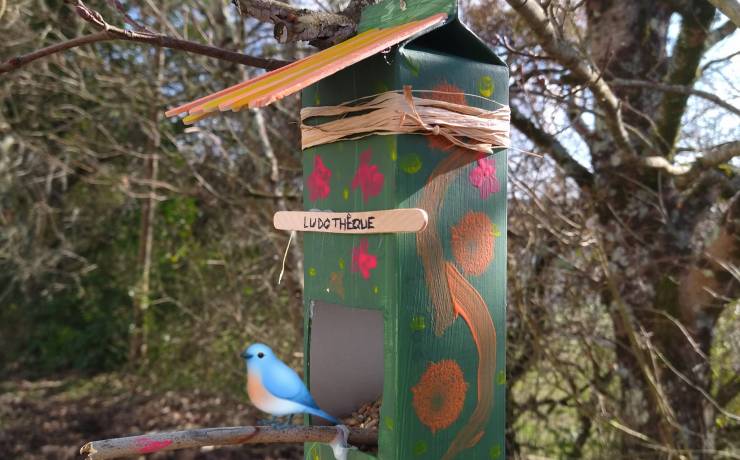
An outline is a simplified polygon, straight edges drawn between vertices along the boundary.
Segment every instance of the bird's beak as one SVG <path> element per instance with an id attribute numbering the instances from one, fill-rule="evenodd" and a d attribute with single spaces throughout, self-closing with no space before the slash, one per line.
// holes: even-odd
<path id="1" fill-rule="evenodd" d="M 245 352 L 247 351 L 240 353 L 240 357 L 242 357 L 244 359 L 249 359 L 254 355 L 248 354 Z"/>

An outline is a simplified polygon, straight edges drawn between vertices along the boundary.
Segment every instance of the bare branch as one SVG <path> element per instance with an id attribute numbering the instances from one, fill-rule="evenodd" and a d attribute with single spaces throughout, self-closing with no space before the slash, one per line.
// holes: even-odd
<path id="1" fill-rule="evenodd" d="M 740 26 L 740 2 L 737 0 L 707 0 L 712 4 L 732 21 L 736 26 Z"/>
<path id="2" fill-rule="evenodd" d="M 152 434 L 88 442 L 79 451 L 90 460 L 100 460 L 118 458 L 126 456 L 138 456 L 149 453 L 207 446 L 217 446 L 268 443 L 280 443 L 331 442 L 338 434 L 338 428 L 327 426 L 293 426 L 278 428 L 263 426 L 243 426 L 239 427 L 208 428 Z M 377 445 L 377 431 L 362 429 L 350 429 L 349 442 L 355 445 Z"/>
<path id="3" fill-rule="evenodd" d="M 737 25 L 732 22 L 733 21 L 728 20 L 720 26 L 713 30 L 711 32 L 707 40 L 707 49 L 712 47 L 726 38 L 733 34 L 737 28 Z"/>
<path id="4" fill-rule="evenodd" d="M 564 146 L 553 136 L 539 128 L 530 120 L 519 112 L 517 108 L 511 105 L 511 121 L 513 125 L 539 147 L 548 153 L 564 171 L 569 176 L 573 178 L 580 187 L 590 187 L 593 183 L 593 178 L 590 172 L 580 164 L 576 162 Z"/>
<path id="5" fill-rule="evenodd" d="M 605 120 L 611 134 L 619 148 L 629 156 L 637 156 L 631 142 L 622 118 L 620 101 L 598 72 L 590 66 L 573 45 L 560 39 L 542 7 L 536 1 L 520 0 L 506 0 L 510 5 L 521 15 L 539 39 L 539 43 L 547 53 L 556 59 L 564 66 L 571 70 L 575 77 L 590 87 L 597 103 L 605 113 Z"/>
<path id="6" fill-rule="evenodd" d="M 46 47 L 28 54 L 15 57 L 0 64 L 0 74 L 7 73 L 41 58 L 73 48 L 99 42 L 118 40 L 137 42 L 207 56 L 234 63 L 271 70 L 284 66 L 290 62 L 280 60 L 255 57 L 213 46 L 171 37 L 158 33 L 127 30 L 108 24 L 97 11 L 90 9 L 80 1 L 76 1 L 74 6 L 79 16 L 97 28 L 99 32 Z"/>
<path id="7" fill-rule="evenodd" d="M 73 39 L 46 47 L 27 54 L 12 58 L 0 64 L 0 74 L 10 72 L 38 59 L 69 49 L 93 43 L 110 40 L 111 39 L 106 31 L 101 31 L 96 33 Z"/>
<path id="8" fill-rule="evenodd" d="M 704 155 L 698 158 L 689 175 L 697 174 L 702 171 L 728 162 L 735 157 L 740 156 L 740 141 L 734 141 L 718 145 L 707 150 Z"/>
<path id="9" fill-rule="evenodd" d="M 283 43 L 298 41 L 307 41 L 311 44 L 320 48 L 325 48 L 345 40 L 356 33 L 357 21 L 344 14 L 319 12 L 303 8 L 297 8 L 285 3 L 275 0 L 239 0 L 238 5 L 242 14 L 253 17 L 263 22 L 272 22 L 274 26 L 274 36 L 278 42 Z"/>
<path id="10" fill-rule="evenodd" d="M 619 79 L 615 79 L 608 82 L 612 85 L 618 87 L 641 87 L 671 93 L 697 96 L 712 102 L 717 105 L 739 116 L 740 116 L 740 108 L 734 106 L 728 103 L 718 96 L 714 94 L 704 91 L 695 89 L 690 86 L 680 85 L 675 85 L 641 80 Z"/>
<path id="11" fill-rule="evenodd" d="M 728 162 L 733 158 L 740 155 L 740 141 L 734 141 L 718 145 L 709 149 L 691 165 L 682 165 L 672 163 L 662 156 L 656 156 L 646 157 L 643 162 L 644 166 L 663 169 L 671 175 L 686 175 L 686 179 L 692 179 L 699 175 L 701 172 L 724 163 Z"/>

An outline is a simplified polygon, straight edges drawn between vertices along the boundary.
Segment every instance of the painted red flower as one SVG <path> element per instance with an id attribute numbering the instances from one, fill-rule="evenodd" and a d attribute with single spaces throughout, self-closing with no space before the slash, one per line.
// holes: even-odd
<path id="1" fill-rule="evenodd" d="M 370 197 L 378 195 L 381 192 L 384 181 L 384 175 L 378 171 L 377 165 L 370 165 L 372 151 L 369 149 L 361 153 L 360 158 L 360 164 L 355 174 L 352 184 L 352 189 L 360 187 L 362 192 L 365 203 Z"/>
<path id="2" fill-rule="evenodd" d="M 495 159 L 483 157 L 477 160 L 477 166 L 469 173 L 469 180 L 473 186 L 479 189 L 481 199 L 486 199 L 492 194 L 500 191 L 500 185 L 496 176 L 496 170 Z"/>
<path id="3" fill-rule="evenodd" d="M 359 272 L 364 279 L 370 279 L 370 270 L 377 268 L 377 256 L 369 253 L 368 248 L 369 243 L 367 239 L 361 239 L 359 246 L 353 248 L 352 253 L 352 262 L 351 271 L 354 273 Z"/>
<path id="4" fill-rule="evenodd" d="M 318 199 L 324 199 L 328 197 L 330 193 L 330 182 L 331 172 L 324 164 L 320 156 L 316 154 L 314 161 L 314 170 L 309 176 L 307 182 L 307 186 L 309 190 L 309 198 L 312 202 Z"/>

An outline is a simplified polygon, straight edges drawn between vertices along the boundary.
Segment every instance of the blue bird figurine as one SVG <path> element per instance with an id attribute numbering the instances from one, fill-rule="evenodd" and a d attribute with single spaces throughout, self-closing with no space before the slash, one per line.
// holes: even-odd
<path id="1" fill-rule="evenodd" d="M 274 417 L 305 413 L 320 417 L 336 425 L 341 424 L 338 420 L 319 408 L 301 379 L 296 372 L 277 358 L 269 347 L 263 344 L 258 343 L 250 346 L 241 354 L 245 361 L 247 369 L 247 392 L 250 399 L 255 406 L 262 411 L 270 414 Z"/>

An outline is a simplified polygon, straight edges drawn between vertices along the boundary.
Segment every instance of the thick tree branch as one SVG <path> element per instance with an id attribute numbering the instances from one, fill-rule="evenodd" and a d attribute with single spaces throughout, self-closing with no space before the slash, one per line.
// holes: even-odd
<path id="1" fill-rule="evenodd" d="M 303 8 L 298 8 L 276 0 L 238 0 L 238 6 L 242 14 L 253 17 L 263 22 L 272 22 L 274 26 L 274 36 L 278 42 L 283 43 L 298 41 L 308 41 L 311 45 L 321 48 L 325 48 L 345 40 L 355 34 L 359 17 L 354 18 L 346 14 L 319 12 Z M 351 3 L 348 9 L 354 15 L 354 8 Z"/>
<path id="2" fill-rule="evenodd" d="M 715 8 L 704 0 L 694 0 L 692 10 L 683 16 L 681 29 L 664 83 L 668 85 L 678 85 L 692 87 L 698 76 L 698 70 L 701 59 L 705 52 L 709 31 L 715 12 Z M 689 94 L 666 92 L 658 112 L 657 127 L 657 133 L 663 141 L 659 143 L 663 154 L 670 158 L 673 154 L 680 129 L 680 122 L 685 111 Z"/>
<path id="3" fill-rule="evenodd" d="M 605 113 L 605 122 L 618 147 L 629 156 L 634 157 L 636 153 L 631 143 L 622 118 L 620 101 L 598 72 L 593 69 L 573 45 L 560 39 L 542 7 L 534 0 L 506 0 L 510 5 L 521 15 L 538 38 L 540 46 L 552 57 L 571 71 L 578 80 L 583 82 L 590 87 L 597 103 Z"/>
<path id="4" fill-rule="evenodd" d="M 738 26 L 732 22 L 733 21 L 728 20 L 720 26 L 710 32 L 706 45 L 707 49 L 711 48 L 715 45 L 720 42 L 734 33 Z"/>
<path id="5" fill-rule="evenodd" d="M 740 2 L 737 0 L 707 0 L 712 4 L 719 10 L 729 18 L 736 26 L 740 26 Z"/>
<path id="6" fill-rule="evenodd" d="M 740 116 L 740 108 L 736 107 L 714 94 L 704 91 L 695 89 L 689 86 L 679 85 L 672 85 L 663 83 L 641 80 L 619 79 L 615 79 L 608 82 L 613 86 L 618 87 L 639 87 L 657 90 L 663 92 L 680 94 L 688 96 L 696 96 L 710 101 L 736 115 Z"/>
<path id="7" fill-rule="evenodd" d="M 698 159 L 692 169 L 699 171 L 708 169 L 730 161 L 734 157 L 740 156 L 740 141 L 734 141 L 730 142 L 724 143 L 707 150 L 703 156 Z"/>
<path id="8" fill-rule="evenodd" d="M 592 186 L 593 182 L 593 178 L 590 172 L 583 166 L 574 160 L 567 150 L 555 137 L 536 126 L 533 122 L 523 115 L 512 104 L 511 109 L 511 123 L 534 143 L 554 159 L 557 164 L 562 168 L 566 175 L 574 179 L 578 185 L 584 188 L 588 188 Z"/>
<path id="9" fill-rule="evenodd" d="M 207 428 L 118 438 L 89 442 L 79 450 L 88 460 L 100 460 L 140 455 L 150 453 L 208 446 L 217 446 L 268 443 L 278 443 L 331 442 L 338 434 L 338 428 L 327 426 L 291 426 L 279 428 L 263 426 L 244 426 L 240 427 Z M 351 429 L 349 435 L 349 443 L 355 445 L 377 445 L 377 431 L 362 429 Z"/>
<path id="10" fill-rule="evenodd" d="M 49 46 L 33 52 L 12 58 L 0 64 L 0 74 L 10 72 L 39 59 L 53 54 L 73 48 L 99 42 L 119 40 L 137 42 L 211 57 L 230 62 L 271 70 L 286 65 L 287 61 L 255 57 L 217 47 L 171 37 L 158 33 L 127 30 L 113 26 L 104 21 L 100 13 L 89 8 L 80 1 L 73 2 L 73 4 L 79 16 L 100 30 L 96 33 Z"/>
<path id="11" fill-rule="evenodd" d="M 663 169 L 671 175 L 685 175 L 684 180 L 690 180 L 695 178 L 702 172 L 714 167 L 728 162 L 735 157 L 740 156 L 740 141 L 732 141 L 711 148 L 707 150 L 691 165 L 681 165 L 672 163 L 662 156 L 656 156 L 646 157 L 643 162 L 645 166 Z"/>

